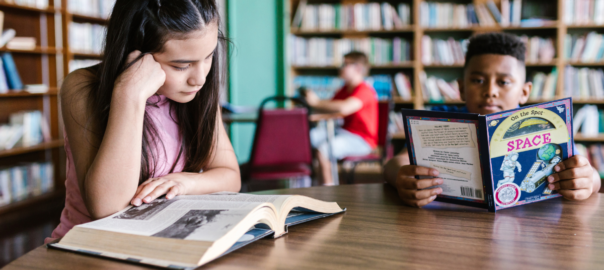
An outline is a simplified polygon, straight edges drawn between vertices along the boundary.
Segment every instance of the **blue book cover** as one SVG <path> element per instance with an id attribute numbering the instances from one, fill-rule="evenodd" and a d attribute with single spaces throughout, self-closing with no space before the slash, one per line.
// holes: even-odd
<path id="1" fill-rule="evenodd" d="M 20 77 L 14 61 L 12 55 L 9 53 L 4 53 L 1 57 L 3 64 L 4 70 L 5 70 L 8 83 L 9 89 L 18 90 L 24 89 L 23 88 L 23 84 Z"/>
<path id="2" fill-rule="evenodd" d="M 551 175 L 556 164 L 573 156 L 574 147 L 572 128 L 572 97 L 487 115 L 411 110 L 402 110 L 410 160 L 411 164 L 438 169 L 444 182 L 441 186 L 443 193 L 435 200 L 479 207 L 493 211 L 558 197 L 561 196 L 548 188 L 547 176 Z"/>

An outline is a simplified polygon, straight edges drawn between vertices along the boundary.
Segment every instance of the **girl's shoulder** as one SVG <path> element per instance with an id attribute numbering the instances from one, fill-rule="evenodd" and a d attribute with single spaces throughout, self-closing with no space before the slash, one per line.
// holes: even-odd
<path id="1" fill-rule="evenodd" d="M 61 96 L 68 96 L 72 95 L 76 93 L 82 94 L 84 92 L 88 94 L 93 83 L 96 79 L 96 74 L 95 69 L 89 68 L 82 68 L 74 71 L 67 75 L 62 84 L 60 92 Z"/>
<path id="2" fill-rule="evenodd" d="M 71 72 L 64 80 L 61 87 L 60 94 L 61 109 L 63 114 L 64 121 L 67 127 L 71 126 L 72 122 L 81 125 L 85 124 L 91 114 L 89 103 L 90 92 L 96 80 L 96 71 L 89 69 L 78 69 L 78 70 Z"/>

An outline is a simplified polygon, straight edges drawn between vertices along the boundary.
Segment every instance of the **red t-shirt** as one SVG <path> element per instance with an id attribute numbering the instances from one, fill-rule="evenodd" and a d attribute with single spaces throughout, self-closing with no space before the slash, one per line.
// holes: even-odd
<path id="1" fill-rule="evenodd" d="M 373 148 L 377 147 L 378 135 L 378 103 L 376 91 L 364 82 L 362 82 L 350 93 L 346 90 L 346 86 L 339 90 L 335 95 L 332 100 L 344 100 L 350 97 L 354 97 L 360 100 L 363 104 L 362 108 L 358 111 L 345 117 L 344 122 L 343 129 L 360 136 Z"/>

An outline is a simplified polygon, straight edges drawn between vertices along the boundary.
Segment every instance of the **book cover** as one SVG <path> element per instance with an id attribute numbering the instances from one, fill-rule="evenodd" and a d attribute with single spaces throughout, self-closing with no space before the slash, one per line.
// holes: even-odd
<path id="1" fill-rule="evenodd" d="M 435 200 L 461 204 L 484 208 L 493 211 L 561 196 L 548 188 L 546 178 L 553 173 L 553 167 L 560 162 L 574 155 L 572 124 L 572 98 L 566 98 L 487 115 L 411 110 L 403 110 L 403 116 L 410 160 L 411 164 L 438 169 L 444 182 L 441 186 L 443 193 Z"/>
<path id="2" fill-rule="evenodd" d="M 8 83 L 10 89 L 16 90 L 20 90 L 23 88 L 23 84 L 20 77 L 14 61 L 12 55 L 9 53 L 4 53 L 0 58 L 2 59 L 4 70 L 5 70 Z"/>

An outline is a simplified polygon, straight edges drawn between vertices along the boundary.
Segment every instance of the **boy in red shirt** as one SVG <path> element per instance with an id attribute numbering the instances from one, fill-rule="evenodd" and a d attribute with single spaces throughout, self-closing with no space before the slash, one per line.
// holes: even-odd
<path id="1" fill-rule="evenodd" d="M 344 80 L 345 86 L 334 95 L 333 100 L 320 100 L 314 92 L 308 91 L 304 92 L 305 99 L 312 108 L 320 112 L 344 115 L 344 124 L 341 128 L 337 128 L 331 146 L 333 156 L 338 160 L 348 156 L 362 156 L 370 153 L 377 146 L 378 114 L 378 102 L 375 90 L 363 81 L 369 72 L 369 64 L 367 56 L 361 52 L 352 52 L 344 55 L 344 63 L 340 70 L 340 77 Z M 327 157 L 329 146 L 326 141 L 326 131 L 322 128 L 314 128 L 310 133 L 312 147 L 318 150 L 317 156 L 324 185 L 333 185 L 330 162 Z"/>

